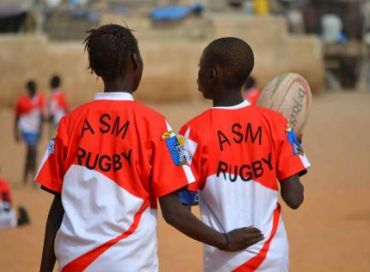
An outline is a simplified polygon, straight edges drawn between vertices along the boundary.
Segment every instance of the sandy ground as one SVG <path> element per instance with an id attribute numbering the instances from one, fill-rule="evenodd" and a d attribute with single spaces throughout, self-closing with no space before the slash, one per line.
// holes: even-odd
<path id="1" fill-rule="evenodd" d="M 346 271 L 370 271 L 370 143 L 369 139 L 370 127 L 370 93 L 336 93 L 315 97 L 311 116 L 304 137 L 304 147 L 313 165 L 308 175 L 303 178 L 306 196 L 304 205 L 298 211 L 292 211 L 283 205 L 283 212 L 290 242 L 291 271 L 298 272 L 313 271 L 317 272 Z M 1 175 L 12 183 L 17 204 L 25 205 L 29 209 L 32 221 L 30 226 L 9 230 L 0 230 L 0 271 L 37 271 L 40 258 L 44 226 L 51 198 L 48 194 L 31 186 L 23 187 L 20 183 L 24 152 L 24 146 L 15 144 L 12 138 L 12 116 L 10 111 L 2 109 L 0 113 L 0 159 Z M 201 246 L 166 225 L 159 215 L 159 252 L 161 271 L 201 271 Z M 207 107 L 207 104 L 199 102 L 165 105 L 152 105 L 166 115 L 176 129 L 184 122 Z M 46 144 L 45 138 L 41 147 L 44 149 Z"/>

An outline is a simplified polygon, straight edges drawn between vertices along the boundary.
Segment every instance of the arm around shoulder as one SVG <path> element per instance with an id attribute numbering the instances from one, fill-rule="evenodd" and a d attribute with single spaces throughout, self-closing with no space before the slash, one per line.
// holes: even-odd
<path id="1" fill-rule="evenodd" d="M 163 216 L 166 222 L 174 227 L 186 235 L 198 241 L 214 246 L 221 250 L 230 251 L 236 251 L 244 249 L 262 240 L 263 236 L 258 229 L 251 227 L 246 227 L 233 230 L 227 233 L 221 233 L 206 225 L 195 216 L 191 212 L 188 208 L 181 203 L 177 192 L 175 192 L 159 198 L 159 200 Z"/>

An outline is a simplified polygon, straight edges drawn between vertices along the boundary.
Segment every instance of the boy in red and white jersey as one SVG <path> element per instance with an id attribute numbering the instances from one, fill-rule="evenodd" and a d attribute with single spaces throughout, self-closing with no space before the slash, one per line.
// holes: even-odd
<path id="1" fill-rule="evenodd" d="M 198 190 L 200 206 L 203 222 L 221 232 L 244 226 L 252 226 L 261 230 L 264 236 L 263 240 L 239 252 L 223 252 L 212 246 L 204 245 L 204 271 L 214 272 L 235 271 L 262 271 L 279 272 L 288 271 L 288 243 L 278 201 L 279 187 L 283 200 L 293 209 L 298 208 L 303 200 L 303 187 L 298 177 L 305 173 L 309 164 L 299 143 L 284 117 L 277 112 L 251 105 L 242 97 L 241 88 L 252 70 L 254 63 L 253 53 L 248 44 L 238 38 L 221 38 L 210 43 L 205 49 L 201 57 L 198 78 L 198 86 L 204 97 L 213 101 L 213 107 L 191 120 L 182 127 L 180 134 L 184 135 L 185 147 L 189 161 L 198 178 L 196 182 L 190 186 L 193 191 Z M 192 204 L 197 196 L 185 190 L 181 195 L 184 204 Z"/>
<path id="2" fill-rule="evenodd" d="M 14 136 L 16 141 L 19 142 L 21 138 L 27 146 L 26 160 L 24 168 L 23 179 L 24 184 L 26 184 L 29 176 L 34 176 L 36 171 L 37 148 L 42 132 L 42 125 L 45 103 L 44 97 L 37 92 L 37 86 L 35 81 L 31 80 L 26 83 L 27 93 L 19 98 L 16 104 L 15 109 Z"/>
<path id="3" fill-rule="evenodd" d="M 61 80 L 59 75 L 53 75 L 50 81 L 51 96 L 48 102 L 48 114 L 49 120 L 53 127 L 52 131 L 53 130 L 57 127 L 59 122 L 63 116 L 67 113 L 68 113 L 69 108 L 68 103 L 61 89 L 60 90 Z"/>
<path id="4" fill-rule="evenodd" d="M 186 161 L 179 141 L 162 115 L 134 100 L 132 94 L 137 89 L 141 79 L 143 65 L 136 39 L 128 29 L 118 25 L 105 25 L 91 31 L 85 42 L 89 57 L 90 69 L 104 80 L 104 93 L 98 93 L 93 101 L 80 106 L 61 119 L 55 138 L 50 143 L 44 159 L 35 180 L 46 190 L 55 195 L 47 221 L 43 253 L 40 271 L 45 272 L 52 271 L 57 258 L 62 272 L 97 271 L 117 272 L 122 271 L 158 271 L 156 228 L 156 220 L 157 198 L 159 198 L 162 214 L 167 222 L 194 239 L 214 246 L 223 250 L 233 251 L 242 249 L 263 239 L 258 229 L 242 227 L 227 234 L 213 230 L 197 219 L 179 200 L 178 190 L 186 188 L 195 179 L 192 172 Z"/>
<path id="5" fill-rule="evenodd" d="M 0 229 L 3 228 L 9 228 L 16 227 L 17 225 L 17 219 L 16 214 L 13 208 L 13 200 L 12 193 L 11 189 L 9 185 L 5 180 L 0 177 Z"/>
<path id="6" fill-rule="evenodd" d="M 18 219 L 15 206 L 14 206 L 12 190 L 8 182 L 0 176 L 0 229 L 5 228 L 12 228 L 17 226 L 21 226 L 30 223 L 27 210 L 22 206 L 18 207 L 18 215 L 19 213 Z"/>

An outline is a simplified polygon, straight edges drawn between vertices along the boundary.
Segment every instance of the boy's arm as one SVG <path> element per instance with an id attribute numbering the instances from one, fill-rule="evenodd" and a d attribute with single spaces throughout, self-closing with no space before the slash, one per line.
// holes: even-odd
<path id="1" fill-rule="evenodd" d="M 293 209 L 297 209 L 303 202 L 304 198 L 304 187 L 300 181 L 298 173 L 282 181 L 281 182 L 281 195 L 284 201 L 289 207 Z"/>
<path id="2" fill-rule="evenodd" d="M 64 210 L 62 205 L 61 198 L 60 194 L 56 194 L 50 208 L 49 214 L 47 219 L 43 249 L 42 258 L 39 272 L 52 272 L 55 264 L 56 258 L 54 250 L 54 243 L 57 231 L 59 230 L 64 214 Z"/>
<path id="3" fill-rule="evenodd" d="M 264 239 L 259 229 L 251 227 L 240 228 L 227 233 L 221 233 L 213 229 L 206 225 L 193 215 L 189 209 L 181 203 L 177 192 L 175 192 L 159 198 L 159 200 L 163 216 L 166 222 L 174 227 L 186 235 L 198 241 L 211 245 L 220 249 L 221 250 L 232 251 L 236 251 L 244 249 Z"/>

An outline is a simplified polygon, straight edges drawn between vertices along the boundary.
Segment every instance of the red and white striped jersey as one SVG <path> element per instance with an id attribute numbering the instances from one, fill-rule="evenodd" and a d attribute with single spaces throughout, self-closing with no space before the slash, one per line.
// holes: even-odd
<path id="1" fill-rule="evenodd" d="M 57 126 L 60 120 L 68 111 L 68 103 L 66 99 L 61 90 L 53 90 L 48 104 L 48 114 L 53 117 L 52 123 L 56 126 Z"/>
<path id="2" fill-rule="evenodd" d="M 133 97 L 127 92 L 97 94 L 95 101 L 83 105 L 61 119 L 55 139 L 51 141 L 35 180 L 46 189 L 61 194 L 65 214 L 55 241 L 55 252 L 62 272 L 91 271 L 158 271 L 156 232 L 156 199 L 184 187 L 194 180 L 189 165 L 178 166 L 174 163 L 169 150 L 162 136 L 171 130 L 164 117 L 158 113 L 139 103 L 133 101 Z"/>
<path id="3" fill-rule="evenodd" d="M 225 252 L 208 245 L 204 245 L 204 271 L 214 272 L 219 271 L 269 271 L 273 272 L 288 271 L 288 244 L 278 202 L 279 182 L 295 174 L 304 173 L 309 164 L 301 148 L 289 140 L 292 133 L 285 118 L 279 113 L 258 107 L 250 106 L 249 102 L 245 101 L 238 105 L 230 107 L 213 107 L 190 121 L 182 127 L 180 134 L 184 135 L 185 145 L 194 174 L 198 175 L 197 182 L 189 186 L 199 191 L 199 201 L 203 222 L 221 232 L 227 232 L 237 228 L 253 226 L 261 230 L 266 239 L 240 252 Z"/>
<path id="4" fill-rule="evenodd" d="M 36 94 L 32 97 L 25 95 L 21 96 L 18 100 L 15 107 L 15 112 L 19 117 L 18 127 L 21 132 L 32 133 L 40 133 L 39 129 L 40 130 L 42 118 L 41 118 L 44 113 L 45 101 L 44 97 L 40 94 Z"/>

